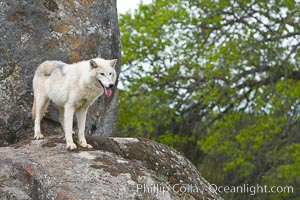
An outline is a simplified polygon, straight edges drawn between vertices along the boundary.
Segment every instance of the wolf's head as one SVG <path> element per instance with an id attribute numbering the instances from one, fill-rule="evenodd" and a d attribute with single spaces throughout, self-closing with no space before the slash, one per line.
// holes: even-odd
<path id="1" fill-rule="evenodd" d="M 117 77 L 115 69 L 115 66 L 117 62 L 117 59 L 109 60 L 105 60 L 101 58 L 90 59 L 90 64 L 92 68 L 92 69 L 95 73 L 95 76 L 100 86 L 101 87 L 102 87 L 107 97 L 110 97 L 112 93 L 112 89 L 115 85 L 116 77 Z"/>

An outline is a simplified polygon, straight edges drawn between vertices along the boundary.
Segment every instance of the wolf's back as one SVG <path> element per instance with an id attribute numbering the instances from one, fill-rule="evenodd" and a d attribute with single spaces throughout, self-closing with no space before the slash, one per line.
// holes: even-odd
<path id="1" fill-rule="evenodd" d="M 35 73 L 35 76 L 37 76 L 41 77 L 46 76 L 46 77 L 51 75 L 56 69 L 59 69 L 63 74 L 63 68 L 66 64 L 66 63 L 59 61 L 46 61 L 41 64 L 40 64 Z"/>

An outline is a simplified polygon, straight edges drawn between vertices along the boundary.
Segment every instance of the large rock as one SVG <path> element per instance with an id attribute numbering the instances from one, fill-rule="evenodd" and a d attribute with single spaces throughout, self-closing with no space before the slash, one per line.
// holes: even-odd
<path id="1" fill-rule="evenodd" d="M 120 58 L 120 50 L 119 33 L 115 0 L 108 1 L 96 0 L 42 0 L 38 1 L 26 0 L 0 0 L 0 66 L 0 146 L 6 144 L 15 142 L 23 137 L 31 136 L 34 134 L 26 135 L 28 130 L 32 130 L 31 109 L 33 101 L 32 86 L 32 80 L 34 72 L 38 65 L 45 60 L 61 60 L 65 62 L 70 63 L 99 56 L 107 59 Z M 103 135 L 110 135 L 115 131 L 117 119 L 117 101 L 118 95 L 115 91 L 113 98 L 101 98 L 90 108 L 88 116 L 86 133 L 90 134 Z M 58 111 L 51 105 L 43 125 L 45 135 L 50 134 L 54 131 L 58 132 L 62 131 L 58 128 Z M 119 73 L 119 64 L 116 69 Z"/>
<path id="2" fill-rule="evenodd" d="M 99 137 L 87 138 L 89 143 L 93 145 L 95 149 L 90 152 L 82 148 L 75 152 L 66 150 L 64 142 L 60 138 L 52 137 L 42 141 L 25 141 L 12 147 L 4 147 L 0 148 L 0 198 L 17 200 L 38 199 L 95 199 L 99 200 L 106 199 L 120 199 L 125 200 L 140 199 L 177 200 L 181 199 L 218 200 L 222 199 L 210 186 L 208 182 L 204 179 L 194 165 L 185 158 L 173 150 L 168 147 L 152 141 L 144 139 Z"/>

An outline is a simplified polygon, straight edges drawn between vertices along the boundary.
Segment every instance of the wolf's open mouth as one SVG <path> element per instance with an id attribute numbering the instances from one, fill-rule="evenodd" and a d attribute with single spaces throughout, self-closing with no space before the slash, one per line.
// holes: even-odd
<path id="1" fill-rule="evenodd" d="M 103 88 L 105 93 L 107 97 L 110 97 L 112 93 L 112 92 L 111 88 L 105 87 L 99 79 L 98 81 Z"/>

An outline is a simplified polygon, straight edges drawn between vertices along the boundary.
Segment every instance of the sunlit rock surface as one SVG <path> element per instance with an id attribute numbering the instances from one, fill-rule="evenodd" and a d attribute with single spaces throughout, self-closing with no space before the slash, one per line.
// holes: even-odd
<path id="1" fill-rule="evenodd" d="M 61 139 L 56 137 L 52 137 L 47 139 L 38 141 L 25 140 L 13 146 L 5 147 L 0 148 L 0 199 L 64 199 L 138 199 L 142 200 L 146 199 L 173 200 L 185 199 L 214 200 L 222 199 L 219 195 L 215 193 L 193 164 L 174 150 L 168 147 L 152 141 L 144 139 L 124 138 L 94 137 L 88 137 L 88 142 L 94 146 L 93 150 L 81 148 L 76 151 L 68 151 L 65 147 L 65 142 Z"/>

